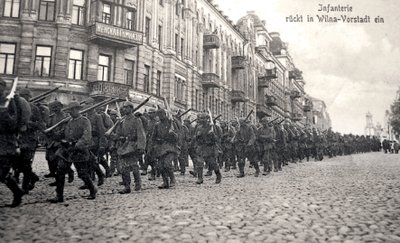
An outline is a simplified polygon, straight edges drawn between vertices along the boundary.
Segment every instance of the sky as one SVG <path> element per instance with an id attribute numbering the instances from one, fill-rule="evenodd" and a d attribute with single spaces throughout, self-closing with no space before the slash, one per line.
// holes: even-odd
<path id="1" fill-rule="evenodd" d="M 248 11 L 254 11 L 261 19 L 266 21 L 266 27 L 269 32 L 279 32 L 282 40 L 289 43 L 289 52 L 298 68 L 303 71 L 303 76 L 306 82 L 305 91 L 312 96 L 324 100 L 331 118 L 333 130 L 344 133 L 363 134 L 366 123 L 366 113 L 370 112 L 373 116 L 373 122 L 383 124 L 385 111 L 389 109 L 396 96 L 396 92 L 400 87 L 400 1 L 396 0 L 301 0 L 214 0 L 213 3 L 236 23 L 239 18 L 245 16 Z M 357 23 L 319 23 L 316 15 L 323 15 L 336 16 L 345 15 L 352 17 L 369 15 L 372 23 L 363 24 Z M 352 12 L 337 12 L 323 13 L 318 11 L 320 4 L 325 5 L 329 4 L 333 5 L 352 6 Z M 303 23 L 286 22 L 286 17 L 297 14 L 303 16 Z M 384 23 L 375 23 L 374 20 L 378 15 L 384 19 Z M 314 16 L 314 22 L 306 22 L 306 15 Z"/>

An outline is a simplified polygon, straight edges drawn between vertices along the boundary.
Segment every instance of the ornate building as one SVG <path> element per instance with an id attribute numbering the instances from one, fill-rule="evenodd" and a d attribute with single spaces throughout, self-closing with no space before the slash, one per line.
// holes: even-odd
<path id="1" fill-rule="evenodd" d="M 153 97 L 147 105 L 162 104 L 162 97 L 166 98 L 173 110 L 184 110 L 191 108 L 193 113 L 210 109 L 214 115 L 221 114 L 224 120 L 230 119 L 234 116 L 244 116 L 253 110 L 252 120 L 266 116 L 289 118 L 305 126 L 308 120 L 306 115 L 311 112 L 310 100 L 305 98 L 304 83 L 301 72 L 296 68 L 288 50 L 288 45 L 280 39 L 279 33 L 267 31 L 265 24 L 251 11 L 235 24 L 209 0 L 4 0 L 0 0 L 0 76 L 8 80 L 19 77 L 20 85 L 30 87 L 36 94 L 57 86 L 61 87 L 57 96 L 64 104 L 74 98 L 81 100 L 90 96 L 100 99 L 111 96 L 127 97 L 137 103 L 150 95 Z"/>

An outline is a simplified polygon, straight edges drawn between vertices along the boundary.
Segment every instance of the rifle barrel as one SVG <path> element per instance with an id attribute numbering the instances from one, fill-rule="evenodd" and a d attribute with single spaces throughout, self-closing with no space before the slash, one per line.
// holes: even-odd
<path id="1" fill-rule="evenodd" d="M 29 100 L 29 102 L 38 102 L 42 100 L 52 93 L 58 90 L 61 87 L 57 86 L 59 87 L 56 87 L 41 94 L 34 97 Z"/>

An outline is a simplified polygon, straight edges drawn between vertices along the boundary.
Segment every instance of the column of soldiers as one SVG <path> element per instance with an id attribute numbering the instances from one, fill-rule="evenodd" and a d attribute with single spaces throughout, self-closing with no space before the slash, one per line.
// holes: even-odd
<path id="1" fill-rule="evenodd" d="M 250 114 L 245 118 L 236 118 L 230 121 L 218 121 L 218 117 L 213 119 L 210 113 L 199 113 L 195 123 L 188 117 L 182 121 L 182 114 L 174 115 L 167 109 L 159 107 L 150 109 L 142 114 L 138 111 L 148 100 L 137 106 L 128 101 L 124 101 L 120 109 L 116 99 L 110 99 L 97 103 L 90 98 L 81 103 L 73 101 L 66 106 L 56 100 L 50 103 L 47 110 L 43 104 L 31 102 L 32 96 L 28 89 L 24 89 L 11 98 L 6 96 L 4 80 L 0 80 L 0 104 L 9 104 L 0 106 L 0 177 L 0 182 L 4 183 L 12 192 L 14 196 L 11 206 L 15 207 L 21 204 L 22 196 L 32 190 L 39 178 L 32 170 L 32 163 L 40 137 L 46 136 L 41 145 L 45 145 L 49 172 L 45 177 L 55 177 L 55 182 L 50 184 L 56 187 L 56 197 L 48 200 L 53 203 L 63 202 L 66 175 L 70 184 L 74 179 L 74 166 L 78 176 L 85 183 L 80 189 L 90 190 L 87 199 L 95 199 L 97 195 L 97 188 L 102 186 L 106 177 L 121 176 L 123 188 L 118 192 L 122 194 L 131 193 L 131 173 L 133 177 L 135 191 L 140 191 L 142 187 L 142 176 L 149 174 L 148 180 L 156 180 L 161 177 L 160 189 L 168 189 L 176 186 L 175 173 L 177 169 L 184 176 L 191 159 L 194 169 L 189 173 L 196 178 L 195 184 L 204 184 L 204 176 L 216 175 L 215 183 L 221 183 L 222 177 L 221 168 L 226 172 L 238 169 L 237 178 L 245 177 L 246 162 L 255 170 L 254 177 L 281 171 L 286 164 L 312 160 L 320 161 L 326 156 L 330 157 L 375 151 L 380 151 L 381 145 L 377 138 L 349 134 L 343 135 L 334 132 L 330 129 L 322 132 L 314 128 L 302 127 L 286 119 L 263 117 L 256 126 L 249 120 Z M 108 109 L 108 104 L 116 103 L 117 110 Z M 18 184 L 20 172 L 23 176 L 21 188 Z M 97 187 L 94 183 L 97 177 Z"/>

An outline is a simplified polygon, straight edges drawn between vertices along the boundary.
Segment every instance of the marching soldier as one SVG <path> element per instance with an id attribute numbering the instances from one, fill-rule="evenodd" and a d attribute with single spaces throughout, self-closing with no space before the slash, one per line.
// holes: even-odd
<path id="1" fill-rule="evenodd" d="M 250 151 L 251 154 L 251 148 L 254 146 L 256 138 L 255 135 L 253 128 L 246 123 L 245 119 L 240 119 L 239 124 L 240 122 L 239 128 L 235 136 L 235 148 L 237 152 L 237 156 L 239 171 L 239 175 L 236 177 L 240 178 L 245 176 L 244 170 L 245 166 L 245 161 L 246 157 L 248 157 Z M 256 166 L 256 170 L 257 172 L 257 168 Z"/>
<path id="2" fill-rule="evenodd" d="M 124 102 L 122 111 L 125 118 L 122 119 L 120 125 L 117 129 L 117 135 L 121 141 L 121 145 L 117 150 L 119 157 L 119 161 L 121 168 L 121 172 L 124 189 L 119 192 L 121 194 L 126 194 L 131 192 L 131 178 L 130 174 L 132 171 L 134 178 L 135 186 L 134 191 L 141 191 L 141 177 L 138 163 L 139 159 L 145 151 L 146 143 L 146 135 L 142 123 L 141 119 L 136 116 L 133 112 L 134 107 L 133 103 L 127 101 Z"/>
<path id="3" fill-rule="evenodd" d="M 61 142 L 65 137 L 65 126 L 61 126 L 48 133 L 47 135 L 46 158 L 49 168 L 50 174 L 44 176 L 48 178 L 51 177 L 56 177 L 57 167 L 59 158 L 56 155 L 57 150 L 60 149 Z M 63 105 L 60 101 L 57 100 L 50 103 L 50 108 L 53 114 L 53 115 L 49 120 L 48 127 L 51 127 L 67 117 L 68 115 L 62 111 Z M 68 182 L 71 183 L 74 178 L 74 171 L 70 168 L 68 172 L 68 178 L 69 176 Z M 50 184 L 50 186 L 57 186 L 56 182 Z"/>
<path id="4" fill-rule="evenodd" d="M 262 161 L 264 169 L 263 175 L 266 175 L 270 173 L 272 169 L 272 160 L 273 156 L 272 155 L 275 144 L 274 144 L 276 137 L 275 131 L 273 126 L 272 125 L 269 121 L 268 117 L 265 117 L 261 119 L 262 126 L 258 131 L 258 137 L 260 142 L 262 154 Z M 276 162 L 273 170 L 278 171 L 278 166 L 276 166 Z M 274 162 L 278 159 L 274 158 Z M 256 176 L 258 176 L 257 170 L 256 172 Z"/>
<path id="5" fill-rule="evenodd" d="M 17 159 L 16 172 L 23 172 L 23 177 L 22 188 L 26 194 L 27 193 L 34 188 L 36 182 L 39 181 L 39 177 L 32 171 L 32 166 L 33 160 L 37 146 L 38 146 L 39 132 L 45 128 L 45 125 L 42 119 L 40 110 L 36 105 L 29 101 L 31 112 L 31 116 L 25 131 L 20 131 L 19 136 L 19 144 L 21 152 Z M 19 92 L 21 97 L 27 101 L 28 101 L 32 98 L 32 94 L 30 90 L 25 88 Z"/>
<path id="6" fill-rule="evenodd" d="M 104 184 L 105 175 L 102 171 L 99 165 L 100 163 L 105 169 L 107 174 L 109 174 L 109 168 L 108 163 L 103 157 L 105 152 L 106 144 L 106 139 L 104 135 L 106 131 L 106 128 L 104 124 L 103 119 L 95 110 L 91 110 L 85 114 L 89 120 L 91 124 L 92 130 L 92 139 L 90 149 L 91 157 L 90 162 L 91 160 L 91 174 L 96 173 L 98 177 L 98 187 Z M 85 105 L 89 106 L 94 105 L 94 98 L 90 98 L 85 101 Z M 86 188 L 81 186 L 81 189 L 88 189 Z"/>
<path id="7" fill-rule="evenodd" d="M 112 134 L 108 139 L 109 144 L 110 162 L 110 174 L 113 175 L 120 175 L 120 166 L 119 166 L 117 150 L 118 146 L 118 138 L 114 131 Z M 109 113 L 110 118 L 113 124 L 115 124 L 118 120 L 118 112 L 114 110 L 110 110 Z"/>
<path id="8" fill-rule="evenodd" d="M 205 163 L 209 165 L 216 175 L 216 184 L 220 184 L 222 177 L 219 166 L 216 160 L 218 155 L 217 142 L 217 138 L 215 129 L 210 123 L 210 117 L 204 113 L 200 113 L 197 118 L 198 124 L 195 130 L 194 144 L 196 149 L 196 167 L 198 179 L 196 182 L 198 184 L 203 184 L 203 168 Z"/>
<path id="9" fill-rule="evenodd" d="M 9 188 L 13 194 L 13 202 L 8 206 L 12 207 L 16 207 L 20 205 L 22 201 L 23 192 L 16 182 L 15 178 L 10 175 L 11 168 L 16 161 L 19 151 L 17 140 L 17 134 L 21 124 L 23 124 L 19 122 L 18 109 L 17 111 L 16 99 L 7 100 L 5 92 L 6 88 L 6 82 L 0 78 L 0 147 L 1 145 L 0 154 L 0 182 L 5 184 Z M 7 107 L 5 103 L 9 101 L 9 105 Z"/>
<path id="10" fill-rule="evenodd" d="M 154 131 L 151 139 L 154 143 L 155 149 L 154 154 L 158 161 L 158 166 L 163 180 L 163 184 L 158 187 L 161 189 L 167 189 L 175 186 L 176 181 L 175 180 L 174 171 L 173 160 L 176 159 L 179 151 L 178 144 L 178 139 L 177 128 L 174 124 L 174 121 L 172 117 L 168 117 L 167 111 L 163 109 L 159 108 L 157 112 L 157 115 L 159 119 L 159 122 L 155 124 Z"/>
<path id="11" fill-rule="evenodd" d="M 70 170 L 71 164 L 74 164 L 78 174 L 78 177 L 84 182 L 85 186 L 89 189 L 90 193 L 88 200 L 92 200 L 96 198 L 97 190 L 92 181 L 89 173 L 90 161 L 89 148 L 91 141 L 91 136 L 92 134 L 90 121 L 79 112 L 82 107 L 78 102 L 73 101 L 68 105 L 67 110 L 71 117 L 71 118 L 65 127 L 65 139 L 61 141 L 61 146 L 55 154 L 59 157 L 58 161 L 56 177 L 56 191 L 57 195 L 55 198 L 48 200 L 52 203 L 59 203 L 64 201 L 64 192 L 65 176 Z"/>
<path id="12" fill-rule="evenodd" d="M 226 172 L 230 170 L 231 166 L 233 165 L 235 161 L 234 154 L 233 149 L 234 151 L 233 142 L 235 132 L 234 128 L 229 124 L 226 122 L 221 122 L 222 135 L 221 138 L 221 145 L 223 153 L 222 154 L 222 162 L 225 163 L 225 170 Z"/>

